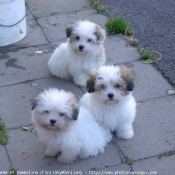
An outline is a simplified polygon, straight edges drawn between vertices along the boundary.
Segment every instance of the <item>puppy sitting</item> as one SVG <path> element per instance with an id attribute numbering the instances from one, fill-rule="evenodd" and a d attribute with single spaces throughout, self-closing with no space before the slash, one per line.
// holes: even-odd
<path id="1" fill-rule="evenodd" d="M 100 67 L 101 66 L 105 63 L 106 59 L 105 54 L 104 47 L 103 45 L 106 37 L 105 32 L 100 26 L 92 22 L 85 20 L 87 21 L 79 21 L 74 23 L 66 28 L 67 42 L 60 45 L 57 48 L 52 55 L 48 63 L 48 66 L 51 73 L 56 76 L 60 78 L 67 79 L 73 79 L 74 83 L 80 86 L 85 86 L 88 73 L 91 69 Z"/>
<path id="2" fill-rule="evenodd" d="M 89 74 L 89 78 L 87 82 L 87 87 L 88 93 L 85 94 L 80 101 L 81 105 L 91 111 L 92 114 L 96 121 L 102 126 L 107 128 L 111 131 L 116 131 L 118 136 L 119 137 L 125 139 L 129 139 L 133 137 L 134 133 L 132 124 L 135 118 L 136 112 L 136 103 L 134 98 L 132 95 L 132 91 L 134 87 L 134 79 L 132 73 L 125 67 L 104 66 L 94 71 Z"/>
<path id="3" fill-rule="evenodd" d="M 108 137 L 105 132 L 101 129 L 88 110 L 83 108 L 78 109 L 77 101 L 74 96 L 71 92 L 66 92 L 62 90 L 53 89 L 49 89 L 40 94 L 33 102 L 32 109 L 32 122 L 36 128 L 39 139 L 47 146 L 45 153 L 48 156 L 58 156 L 57 158 L 58 162 L 68 164 L 72 163 L 78 158 L 86 158 L 90 156 L 95 156 L 99 153 L 102 153 L 107 142 L 106 139 Z"/>

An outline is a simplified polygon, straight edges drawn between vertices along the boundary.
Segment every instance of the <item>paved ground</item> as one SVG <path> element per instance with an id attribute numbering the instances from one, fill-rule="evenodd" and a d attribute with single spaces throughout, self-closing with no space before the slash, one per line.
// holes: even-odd
<path id="1" fill-rule="evenodd" d="M 101 0 L 101 3 L 106 6 L 109 12 L 113 16 L 117 15 L 121 16 L 133 24 L 134 33 L 134 37 L 139 40 L 139 47 L 149 48 L 152 51 L 159 51 L 162 55 L 162 59 L 155 64 L 156 68 L 171 82 L 171 84 L 175 86 L 175 28 L 175 0 L 166 0 L 166 2 L 163 0 L 138 0 L 140 1 L 134 0 Z M 161 56 L 156 54 L 158 58 Z"/>
<path id="2" fill-rule="evenodd" d="M 43 89 L 51 87 L 56 87 L 60 89 L 71 90 L 79 99 L 82 95 L 84 90 L 78 87 L 71 82 L 52 77 L 48 71 L 47 62 L 54 49 L 60 42 L 65 41 L 65 26 L 69 23 L 81 19 L 88 19 L 98 23 L 103 27 L 108 18 L 97 13 L 90 5 L 88 0 L 54 0 L 50 1 L 46 0 L 28 0 L 27 21 L 28 33 L 26 38 L 15 44 L 0 48 L 0 114 L 6 124 L 8 131 L 9 141 L 6 146 L 0 146 L 0 174 L 2 174 L 2 170 L 7 171 L 12 167 L 18 170 L 18 174 L 55 174 L 61 172 L 65 174 L 71 174 L 70 170 L 74 174 L 95 174 L 118 173 L 131 174 L 131 171 L 142 171 L 142 174 L 152 171 L 152 175 L 156 172 L 160 175 L 174 175 L 175 169 L 174 163 L 175 159 L 175 128 L 174 130 L 175 122 L 174 118 L 175 112 L 175 100 L 174 95 L 168 95 L 167 91 L 173 88 L 153 66 L 144 64 L 139 59 L 139 55 L 134 47 L 129 46 L 127 42 L 118 36 L 107 36 L 106 45 L 107 64 L 125 64 L 135 72 L 136 76 L 136 87 L 133 92 L 138 103 L 136 119 L 134 123 L 135 136 L 130 140 L 121 140 L 115 137 L 112 143 L 108 144 L 104 153 L 94 157 L 78 161 L 70 165 L 62 165 L 57 163 L 56 158 L 44 158 L 44 146 L 40 144 L 38 140 L 32 132 L 22 130 L 21 126 L 28 126 L 32 129 L 30 117 L 30 100 L 38 94 Z M 130 165 L 126 163 L 127 158 L 132 158 L 134 164 Z M 43 51 L 40 55 L 37 51 Z"/>

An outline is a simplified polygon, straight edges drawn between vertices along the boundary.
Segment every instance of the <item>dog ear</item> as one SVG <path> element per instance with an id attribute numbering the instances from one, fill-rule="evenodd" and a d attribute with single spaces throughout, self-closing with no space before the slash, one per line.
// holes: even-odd
<path id="1" fill-rule="evenodd" d="M 104 29 L 103 29 L 98 25 L 96 25 L 96 30 L 95 35 L 97 36 L 97 40 L 99 44 L 103 44 L 106 38 L 106 33 Z"/>
<path id="2" fill-rule="evenodd" d="M 66 31 L 66 35 L 68 39 L 71 35 L 74 27 L 74 24 L 71 24 L 67 26 Z"/>
<path id="3" fill-rule="evenodd" d="M 132 72 L 125 66 L 121 66 L 120 69 L 121 74 L 121 78 L 127 83 L 126 90 L 128 91 L 132 91 L 133 90 L 135 85 L 134 84 L 134 77 Z"/>
<path id="4" fill-rule="evenodd" d="M 92 71 L 89 73 L 89 77 L 87 81 L 86 88 L 89 93 L 93 93 L 95 90 L 95 79 L 97 75 L 97 72 L 96 71 Z"/>
<path id="5" fill-rule="evenodd" d="M 31 110 L 34 110 L 36 107 L 37 106 L 38 98 L 35 98 L 31 100 L 31 104 L 32 106 Z"/>
<path id="6" fill-rule="evenodd" d="M 69 102 L 72 108 L 72 118 L 75 120 L 77 120 L 79 112 L 79 108 L 78 103 L 73 93 L 71 92 L 69 92 L 70 96 L 70 98 L 68 102 L 68 104 Z"/>

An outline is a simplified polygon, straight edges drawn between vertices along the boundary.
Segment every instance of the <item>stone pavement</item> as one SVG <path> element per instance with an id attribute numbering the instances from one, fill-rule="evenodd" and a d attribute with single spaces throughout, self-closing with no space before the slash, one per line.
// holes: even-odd
<path id="1" fill-rule="evenodd" d="M 174 175 L 175 169 L 174 163 L 175 159 L 175 100 L 174 95 L 170 95 L 166 92 L 173 88 L 153 66 L 144 64 L 138 59 L 140 58 L 136 48 L 129 46 L 127 42 L 118 36 L 107 36 L 106 47 L 107 64 L 126 64 L 135 74 L 136 80 L 135 82 L 136 86 L 133 92 L 138 104 L 137 109 L 137 116 L 134 125 L 135 136 L 129 140 L 121 140 L 115 137 L 112 142 L 108 144 L 103 154 L 83 160 L 79 160 L 70 165 L 66 165 L 58 164 L 55 158 L 45 158 L 44 153 L 44 147 L 31 131 L 22 131 L 21 126 L 28 126 L 32 130 L 30 111 L 30 100 L 34 97 L 41 91 L 50 87 L 54 87 L 74 92 L 79 100 L 85 90 L 78 87 L 72 82 L 55 78 L 49 73 L 47 65 L 48 60 L 57 45 L 66 40 L 65 33 L 65 27 L 73 21 L 87 19 L 99 23 L 103 28 L 108 17 L 99 14 L 90 6 L 88 0 L 29 0 L 26 7 L 27 13 L 27 26 L 28 32 L 26 38 L 12 45 L 0 48 L 0 115 L 5 122 L 8 132 L 9 140 L 6 146 L 0 145 L 0 175 L 4 171 L 9 171 L 11 167 L 18 170 L 18 174 L 57 174 L 62 171 L 63 174 L 81 174 L 97 174 L 116 173 L 131 174 L 131 171 L 143 171 L 136 174 L 147 174 L 148 171 L 151 174 L 166 175 Z M 134 160 L 127 163 L 128 158 Z"/>

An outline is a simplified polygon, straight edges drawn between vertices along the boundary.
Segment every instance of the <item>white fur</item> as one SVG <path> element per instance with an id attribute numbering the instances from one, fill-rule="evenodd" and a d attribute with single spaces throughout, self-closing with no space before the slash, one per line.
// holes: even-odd
<path id="1" fill-rule="evenodd" d="M 62 90 L 60 91 L 56 89 L 50 89 L 40 94 L 35 103 L 32 112 L 32 123 L 35 125 L 39 139 L 47 146 L 45 153 L 48 156 L 54 156 L 58 155 L 57 158 L 58 162 L 67 164 L 71 163 L 78 158 L 86 158 L 90 156 L 95 156 L 99 153 L 102 153 L 107 142 L 106 138 L 111 136 L 107 136 L 103 129 L 101 129 L 88 110 L 82 107 L 79 110 L 78 120 L 71 119 L 72 111 L 75 106 L 72 109 L 72 104 L 71 100 L 74 98 L 71 93 L 68 93 Z M 50 126 L 50 120 L 55 118 L 56 122 L 53 126 Z M 61 113 L 66 113 L 66 116 L 59 116 L 61 111 Z M 40 123 L 45 123 L 48 127 L 43 127 Z M 59 151 L 61 153 L 59 156 Z"/>
<path id="2" fill-rule="evenodd" d="M 118 136 L 119 137 L 125 139 L 129 139 L 133 137 L 134 133 L 132 124 L 135 118 L 136 112 L 136 103 L 134 97 L 132 96 L 132 92 L 126 92 L 126 94 L 122 94 L 122 92 L 114 86 L 113 85 L 122 81 L 122 80 L 119 67 L 109 66 L 105 66 L 96 70 L 97 74 L 95 84 L 97 87 L 101 85 L 102 90 L 95 90 L 95 92 L 89 93 L 84 94 L 80 101 L 81 106 L 91 111 L 92 114 L 96 121 L 102 126 L 106 128 L 111 131 L 116 131 Z M 109 101 L 108 94 L 112 92 L 114 96 L 113 100 Z"/>
<path id="3" fill-rule="evenodd" d="M 95 34 L 97 30 L 97 26 L 96 24 L 89 21 L 79 21 L 74 24 L 74 27 L 71 35 L 78 36 L 79 38 L 80 39 L 74 42 L 71 42 L 70 37 L 67 40 L 67 42 L 60 44 L 56 49 L 49 60 L 48 65 L 50 72 L 55 76 L 65 79 L 73 79 L 74 83 L 80 86 L 85 86 L 86 84 L 87 75 L 90 70 L 94 68 L 97 68 L 101 66 L 105 63 L 106 59 L 105 54 L 103 43 L 104 43 L 106 37 L 105 33 L 103 29 L 101 29 L 101 34 L 103 37 L 102 36 L 99 40 Z M 81 51 L 79 50 L 79 46 L 84 46 L 84 49 Z M 88 42 L 88 39 L 91 39 L 91 42 Z"/>

